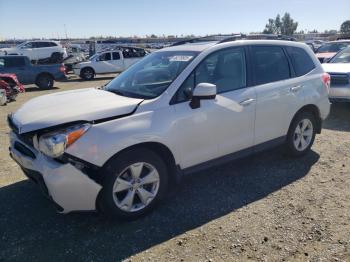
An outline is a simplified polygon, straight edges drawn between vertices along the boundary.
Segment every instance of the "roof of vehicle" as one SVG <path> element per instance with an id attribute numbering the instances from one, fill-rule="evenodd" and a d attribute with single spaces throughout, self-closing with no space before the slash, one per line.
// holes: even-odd
<path id="1" fill-rule="evenodd" d="M 159 51 L 156 52 L 163 51 L 196 51 L 200 52 L 210 47 L 215 45 L 218 42 L 214 41 L 208 41 L 210 42 L 205 42 L 191 43 L 180 45 L 167 47 L 159 50 Z"/>
<path id="2" fill-rule="evenodd" d="M 59 41 L 51 40 L 28 40 L 24 42 L 52 42 L 59 43 Z"/>
<path id="3" fill-rule="evenodd" d="M 217 41 L 206 42 L 192 43 L 175 46 L 173 46 L 161 49 L 155 52 L 168 51 L 194 51 L 201 52 L 209 48 L 217 45 L 230 46 L 246 44 L 249 45 L 277 45 L 296 46 L 301 47 L 306 46 L 306 44 L 298 42 L 293 41 L 281 40 L 234 40 L 236 41 L 225 42 L 221 43 Z"/>
<path id="4" fill-rule="evenodd" d="M 341 39 L 343 40 L 338 40 L 326 42 L 324 44 L 336 43 L 340 43 L 345 42 L 346 43 L 350 43 L 350 39 Z"/>

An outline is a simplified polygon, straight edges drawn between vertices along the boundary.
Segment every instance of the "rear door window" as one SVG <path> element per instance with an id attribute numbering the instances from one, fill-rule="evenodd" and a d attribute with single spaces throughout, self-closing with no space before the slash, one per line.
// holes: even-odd
<path id="1" fill-rule="evenodd" d="M 315 66 L 312 60 L 305 50 L 301 48 L 295 47 L 286 47 L 288 54 L 290 57 L 296 76 L 301 76 L 306 74 L 313 70 Z"/>
<path id="2" fill-rule="evenodd" d="M 119 52 L 113 52 L 112 54 L 113 60 L 120 60 L 120 56 Z"/>
<path id="3" fill-rule="evenodd" d="M 99 60 L 102 61 L 107 61 L 111 60 L 111 53 L 103 53 L 105 54 L 101 54 L 99 57 Z"/>
<path id="4" fill-rule="evenodd" d="M 7 57 L 5 60 L 5 67 L 8 68 L 18 67 L 25 66 L 25 61 L 23 57 Z"/>
<path id="5" fill-rule="evenodd" d="M 256 85 L 259 85 L 277 81 L 284 80 L 290 78 L 290 70 L 288 60 L 282 48 L 278 46 L 252 46 L 251 49 L 253 61 L 254 76 Z"/>

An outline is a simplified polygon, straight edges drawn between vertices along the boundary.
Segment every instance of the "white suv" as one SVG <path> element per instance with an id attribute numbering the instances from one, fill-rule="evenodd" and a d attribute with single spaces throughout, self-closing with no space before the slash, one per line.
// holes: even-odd
<path id="1" fill-rule="evenodd" d="M 60 43 L 56 41 L 46 40 L 38 40 L 36 41 L 28 41 L 20 44 L 15 47 L 11 48 L 4 48 L 0 49 L 0 53 L 4 55 L 23 55 L 29 57 L 30 60 L 37 60 L 50 58 L 56 61 L 60 58 L 66 58 L 67 54 L 66 49 L 62 47 Z"/>
<path id="2" fill-rule="evenodd" d="M 135 218 L 151 210 L 178 178 L 185 174 L 228 161 L 280 144 L 285 144 L 287 151 L 294 156 L 301 156 L 310 150 L 316 134 L 321 132 L 322 121 L 329 115 L 330 105 L 328 98 L 330 76 L 324 72 L 318 60 L 307 45 L 293 42 L 270 40 L 244 40 L 223 43 L 217 42 L 186 44 L 168 48 L 152 53 L 101 88 L 82 89 L 47 95 L 32 99 L 7 118 L 12 129 L 11 136 L 10 154 L 28 176 L 38 183 L 57 205 L 61 212 L 98 209 L 117 217 L 126 218 Z"/>

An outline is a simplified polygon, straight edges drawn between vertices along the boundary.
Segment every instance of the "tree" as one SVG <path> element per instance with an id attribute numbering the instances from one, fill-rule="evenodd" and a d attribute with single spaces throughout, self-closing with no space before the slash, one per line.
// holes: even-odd
<path id="1" fill-rule="evenodd" d="M 281 20 L 281 18 L 279 14 L 277 15 L 275 19 L 270 18 L 265 26 L 263 33 L 272 34 L 276 34 L 293 35 L 293 34 L 296 30 L 298 26 L 298 22 L 294 22 L 289 13 L 285 13 Z"/>
<path id="2" fill-rule="evenodd" d="M 293 35 L 293 34 L 296 30 L 298 26 L 298 22 L 293 22 L 295 21 L 291 18 L 289 13 L 285 13 L 283 17 L 282 16 L 281 34 L 286 35 Z"/>
<path id="3" fill-rule="evenodd" d="M 342 24 L 340 29 L 341 33 L 346 34 L 350 34 L 350 20 L 346 20 L 348 21 L 344 21 Z"/>

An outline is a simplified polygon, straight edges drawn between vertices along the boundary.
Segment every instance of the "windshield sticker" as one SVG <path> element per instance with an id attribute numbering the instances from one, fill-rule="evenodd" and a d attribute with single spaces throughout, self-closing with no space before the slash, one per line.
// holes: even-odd
<path id="1" fill-rule="evenodd" d="M 169 59 L 169 61 L 174 62 L 187 62 L 193 58 L 193 56 L 183 55 L 176 55 L 178 56 L 174 56 Z"/>

